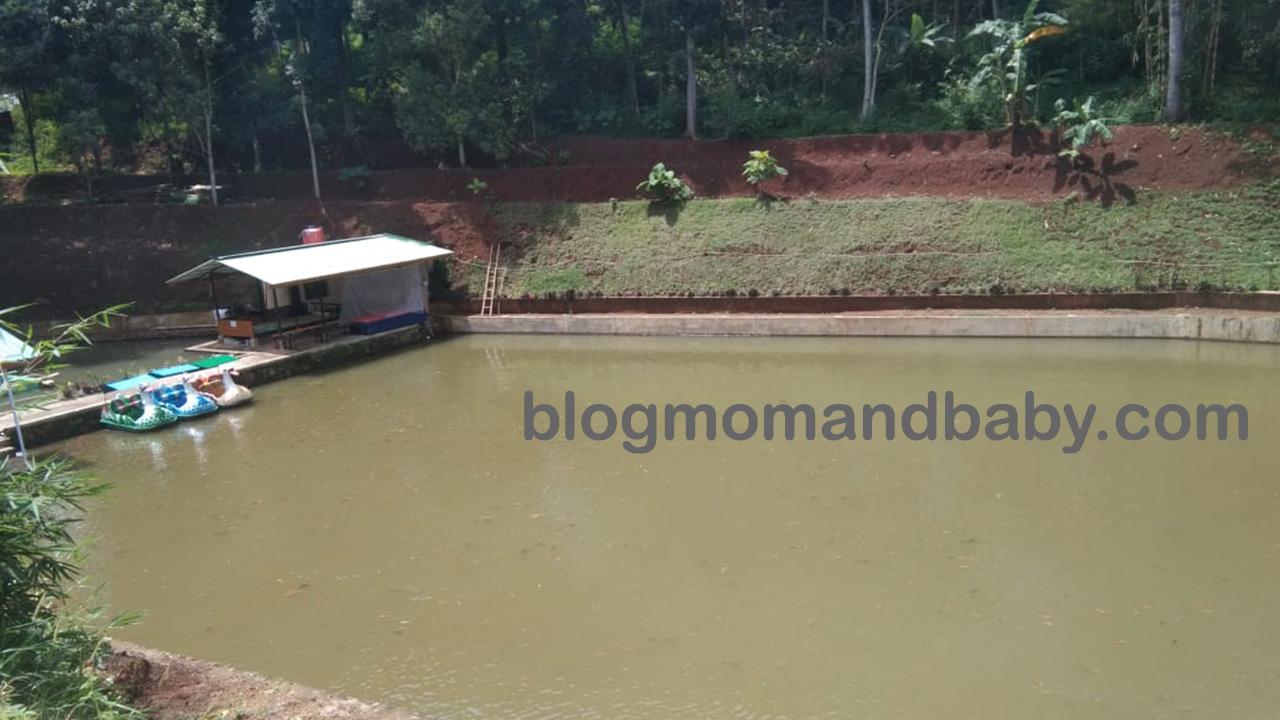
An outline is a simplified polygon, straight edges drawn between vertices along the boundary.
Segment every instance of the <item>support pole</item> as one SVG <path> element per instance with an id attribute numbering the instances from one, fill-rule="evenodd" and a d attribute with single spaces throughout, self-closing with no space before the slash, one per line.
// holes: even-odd
<path id="1" fill-rule="evenodd" d="M 32 469 L 32 465 L 27 455 L 23 435 L 21 430 L 19 414 L 14 396 L 12 385 L 9 379 L 8 372 L 0 364 L 0 379 L 2 379 L 6 389 L 8 402 L 12 413 L 14 432 L 18 447 L 18 456 L 22 458 L 28 469 Z"/>

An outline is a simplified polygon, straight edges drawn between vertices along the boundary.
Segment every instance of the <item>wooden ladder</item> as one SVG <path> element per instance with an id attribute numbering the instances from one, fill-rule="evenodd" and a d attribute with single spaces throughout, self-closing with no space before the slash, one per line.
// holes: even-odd
<path id="1" fill-rule="evenodd" d="M 486 271 L 484 288 L 482 298 L 481 315 L 492 315 L 498 290 L 500 250 L 500 245 L 495 242 L 492 246 L 488 264 Z"/>

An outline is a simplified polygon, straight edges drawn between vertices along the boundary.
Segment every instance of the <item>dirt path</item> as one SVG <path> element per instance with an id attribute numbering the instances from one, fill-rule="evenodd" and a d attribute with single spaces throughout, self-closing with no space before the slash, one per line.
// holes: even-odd
<path id="1" fill-rule="evenodd" d="M 112 640 L 114 653 L 107 662 L 105 671 L 134 705 L 150 710 L 155 720 L 200 720 L 204 718 L 234 717 L 238 720 L 415 720 L 415 715 L 358 700 L 336 696 L 319 690 L 288 682 L 264 678 L 256 674 L 232 669 L 221 665 Z"/>

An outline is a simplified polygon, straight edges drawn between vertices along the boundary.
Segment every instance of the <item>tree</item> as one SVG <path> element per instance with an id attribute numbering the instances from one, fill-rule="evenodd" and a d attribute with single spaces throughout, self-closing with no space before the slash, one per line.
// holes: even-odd
<path id="1" fill-rule="evenodd" d="M 1184 55 L 1184 21 L 1182 0 L 1168 0 L 1168 61 L 1165 105 L 1163 115 L 1165 122 L 1176 122 L 1181 120 L 1183 116 L 1182 81 Z"/>
<path id="2" fill-rule="evenodd" d="M 883 57 L 883 44 L 884 36 L 890 24 L 901 9 L 894 5 L 891 0 L 886 0 L 880 23 L 873 36 L 872 23 L 871 0 L 863 0 L 864 46 L 864 84 L 861 117 L 864 120 L 868 119 L 874 111 L 880 71 Z"/>
<path id="3" fill-rule="evenodd" d="M 218 188 L 213 139 L 215 91 L 214 62 L 216 54 L 224 44 L 224 37 L 219 33 L 214 0 L 152 0 L 158 4 L 152 8 L 150 14 L 154 19 L 152 44 L 159 58 L 158 66 L 157 99 L 170 116 L 190 129 L 204 157 L 210 185 L 210 200 L 213 207 L 218 207 Z"/>
<path id="4" fill-rule="evenodd" d="M 672 55 L 679 51 L 684 69 L 684 135 L 690 139 L 697 139 L 699 119 L 699 59 L 698 44 L 714 36 L 714 31 L 722 18 L 723 4 L 714 0 L 653 0 L 650 9 L 651 17 L 660 18 L 661 26 L 655 29 L 656 41 L 671 48 Z"/>
<path id="5" fill-rule="evenodd" d="M 271 36 L 284 59 L 284 72 L 290 79 L 296 91 L 308 149 L 314 196 L 318 202 L 322 201 L 314 130 L 311 118 L 307 91 L 309 54 L 307 37 L 304 31 L 304 21 L 310 18 L 308 11 L 312 9 L 312 4 L 303 0 L 258 0 L 253 9 L 255 33 L 258 37 Z"/>
<path id="6" fill-rule="evenodd" d="M 40 172 L 35 129 L 37 114 L 34 102 L 35 96 L 51 79 L 49 49 L 51 28 L 48 0 L 0 0 L 0 86 L 15 89 L 22 110 L 28 147 L 32 160 L 34 172 Z"/>
<path id="7" fill-rule="evenodd" d="M 514 127 L 504 121 L 504 102 L 508 90 L 502 83 L 496 50 L 487 45 L 485 31 L 492 23 L 483 3 L 455 0 L 442 8 L 423 12 L 418 16 L 408 44 L 416 60 L 403 69 L 396 99 L 397 121 L 406 138 L 419 151 L 456 149 L 459 167 L 468 167 L 466 148 L 470 144 L 495 157 L 506 158 L 514 143 Z"/>

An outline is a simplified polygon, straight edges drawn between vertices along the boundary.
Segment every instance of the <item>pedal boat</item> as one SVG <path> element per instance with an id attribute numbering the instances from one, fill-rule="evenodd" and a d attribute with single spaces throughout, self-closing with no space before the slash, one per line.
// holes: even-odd
<path id="1" fill-rule="evenodd" d="M 224 368 L 219 375 L 210 375 L 197 380 L 194 385 L 197 391 L 209 397 L 221 408 L 227 408 L 251 402 L 253 396 L 252 390 L 235 382 L 234 377 L 238 372 L 231 369 Z"/>
<path id="2" fill-rule="evenodd" d="M 156 404 L 150 393 L 145 391 L 129 396 L 118 396 L 103 407 L 99 421 L 105 426 L 114 429 L 132 432 L 148 432 L 175 423 L 178 418 L 171 410 Z"/>
<path id="3" fill-rule="evenodd" d="M 171 411 L 180 420 L 195 418 L 218 411 L 218 406 L 213 399 L 199 392 L 192 386 L 189 378 L 184 376 L 182 382 L 178 384 L 163 386 L 152 391 L 151 395 L 156 404 Z"/>

